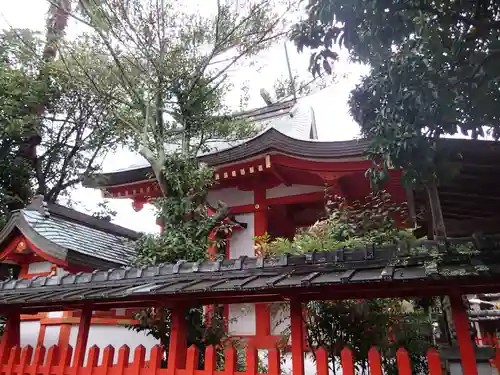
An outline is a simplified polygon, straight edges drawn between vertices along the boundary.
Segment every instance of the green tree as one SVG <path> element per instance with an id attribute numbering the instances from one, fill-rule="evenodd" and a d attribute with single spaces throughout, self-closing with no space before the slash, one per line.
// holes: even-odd
<path id="1" fill-rule="evenodd" d="M 465 3 L 457 0 L 447 1 L 394 0 L 384 1 L 362 0 L 351 1 L 339 0 L 311 0 L 307 6 L 308 17 L 294 27 L 292 37 L 300 51 L 305 47 L 313 49 L 310 68 L 314 75 L 322 70 L 331 71 L 329 60 L 334 44 L 347 48 L 353 60 L 371 65 L 371 71 L 353 91 L 349 103 L 353 116 L 361 126 L 362 134 L 372 140 L 370 151 L 374 164 L 369 176 L 376 182 L 387 179 L 390 166 L 403 169 L 403 180 L 407 185 L 426 185 L 433 216 L 435 234 L 440 237 L 446 236 L 436 185 L 447 177 L 449 155 L 437 146 L 439 137 L 461 133 L 474 138 L 488 134 L 497 140 L 500 135 L 499 111 L 500 43 L 500 6 L 496 0 L 476 0 Z"/>
<path id="2" fill-rule="evenodd" d="M 397 374 L 394 360 L 397 349 L 403 346 L 410 352 L 415 373 L 425 374 L 425 354 L 430 345 L 430 326 L 427 315 L 413 300 L 383 299 L 365 300 L 313 301 L 303 305 L 307 312 L 305 319 L 308 336 L 309 346 L 321 346 L 327 349 L 330 358 L 337 358 L 332 364 L 333 373 L 338 368 L 340 353 L 345 346 L 354 350 L 356 364 L 365 372 L 368 368 L 368 352 L 373 345 L 381 351 L 385 372 Z M 270 241 L 265 238 L 258 239 L 262 256 L 274 256 L 281 253 L 306 253 L 335 248 L 364 248 L 368 246 L 379 246 L 414 240 L 410 232 L 396 226 L 396 219 L 406 218 L 408 213 L 405 205 L 395 205 L 388 193 L 382 191 L 370 195 L 362 202 L 354 202 L 348 205 L 342 197 L 328 194 L 327 199 L 328 216 L 311 227 L 299 232 L 292 241 L 280 238 Z M 285 330 L 285 336 L 289 335 L 289 330 Z M 284 342 L 289 342 L 286 336 Z"/>
<path id="3" fill-rule="evenodd" d="M 68 199 L 70 190 L 79 185 L 82 179 L 99 169 L 104 155 L 111 151 L 125 139 L 127 135 L 122 127 L 117 126 L 115 117 L 110 115 L 110 103 L 102 101 L 74 79 L 86 74 L 80 67 L 83 59 L 89 64 L 98 53 L 85 39 L 75 44 L 69 44 L 59 41 L 58 50 L 63 52 L 72 51 L 65 57 L 58 57 L 50 62 L 42 62 L 41 58 L 47 43 L 35 32 L 14 29 L 0 33 L 0 99 L 2 115 L 2 132 L 0 142 L 1 161 L 2 165 L 0 181 L 0 207 L 3 219 L 13 209 L 22 208 L 32 197 L 35 192 L 44 196 L 46 201 L 55 202 L 63 196 Z M 28 159 L 20 155 L 26 155 L 26 138 L 32 136 L 33 122 L 37 122 L 37 132 L 41 142 L 36 153 Z M 40 64 L 44 64 L 44 70 L 51 77 L 49 86 L 39 79 Z M 33 114 L 32 107 L 41 100 L 45 100 L 45 108 L 42 114 Z M 76 65 L 74 57 L 79 57 Z M 105 81 L 105 75 L 100 78 Z"/>
<path id="4" fill-rule="evenodd" d="M 137 150 L 151 165 L 164 195 L 167 195 L 165 176 L 162 170 L 171 151 L 179 151 L 187 157 L 194 157 L 198 152 L 207 150 L 211 140 L 239 139 L 253 134 L 254 129 L 246 123 L 232 118 L 230 109 L 225 104 L 225 98 L 232 88 L 228 80 L 228 73 L 250 59 L 283 35 L 283 24 L 288 6 L 278 13 L 273 7 L 277 2 L 266 0 L 251 1 L 243 5 L 235 1 L 216 1 L 208 15 L 190 12 L 165 0 L 131 1 L 98 1 L 81 2 L 80 9 L 84 19 L 95 32 L 99 41 L 107 48 L 109 59 L 109 73 L 113 74 L 125 94 L 121 99 L 135 115 L 127 119 L 121 119 L 124 125 L 135 131 L 139 145 Z M 105 97 L 111 95 L 104 84 L 92 79 L 90 85 Z"/>
<path id="5" fill-rule="evenodd" d="M 132 130 L 137 141 L 136 149 L 150 164 L 163 196 L 155 201 L 164 230 L 161 234 L 144 238 L 138 246 L 137 264 L 156 264 L 181 260 L 195 261 L 206 259 L 210 233 L 215 228 L 220 232 L 231 230 L 222 223 L 229 211 L 222 201 L 214 208 L 215 214 L 210 216 L 206 195 L 213 182 L 213 170 L 196 162 L 198 153 L 210 150 L 213 141 L 223 142 L 245 138 L 256 133 L 252 124 L 233 118 L 230 108 L 225 104 L 226 97 L 234 92 L 228 79 L 230 71 L 250 62 L 252 58 L 284 34 L 283 27 L 287 13 L 292 5 L 287 4 L 278 11 L 274 8 L 278 1 L 258 0 L 243 3 L 236 1 L 213 1 L 211 9 L 204 14 L 188 11 L 176 3 L 163 0 L 80 1 L 79 13 L 73 15 L 91 27 L 93 38 L 106 52 L 100 65 L 117 84 L 120 89 L 111 93 L 106 85 L 89 75 L 86 84 L 105 100 L 114 99 L 119 105 L 115 111 L 116 119 L 126 128 Z M 213 322 L 207 327 L 202 308 L 186 311 L 189 342 L 202 346 L 208 343 L 218 343 L 223 335 L 222 325 Z M 141 324 L 131 328 L 153 335 L 166 345 L 169 339 L 170 313 L 167 309 L 148 309 L 138 314 Z"/>
<path id="6" fill-rule="evenodd" d="M 32 185 L 26 182 L 33 178 L 32 170 L 26 160 L 18 157 L 25 134 L 24 124 L 30 121 L 32 117 L 27 106 L 31 103 L 36 101 L 38 97 L 37 91 L 33 84 L 33 80 L 28 72 L 34 67 L 22 64 L 26 56 L 21 51 L 18 45 L 4 35 L 0 40 L 0 112 L 1 116 L 0 143 L 0 214 L 3 222 L 11 210 L 22 207 L 30 198 L 32 194 Z M 18 64 L 19 69 L 12 69 L 13 64 Z M 23 31 L 24 36 L 29 36 L 28 31 Z"/>

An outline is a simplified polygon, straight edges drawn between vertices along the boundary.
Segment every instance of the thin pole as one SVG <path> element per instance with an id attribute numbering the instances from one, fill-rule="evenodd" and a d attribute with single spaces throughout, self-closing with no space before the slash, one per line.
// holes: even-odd
<path id="1" fill-rule="evenodd" d="M 288 53 L 287 46 L 286 42 L 284 42 L 284 46 L 286 59 L 289 76 L 292 92 L 294 101 L 296 102 L 297 100 L 296 90 L 294 77 L 293 77 L 291 69 L 290 61 Z"/>

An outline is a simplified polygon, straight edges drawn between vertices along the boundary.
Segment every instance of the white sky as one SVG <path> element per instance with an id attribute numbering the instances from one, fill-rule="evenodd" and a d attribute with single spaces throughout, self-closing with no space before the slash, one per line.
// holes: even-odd
<path id="1" fill-rule="evenodd" d="M 367 68 L 347 62 L 346 54 L 341 53 L 340 61 L 336 63 L 335 70 L 338 76 L 337 82 L 325 89 L 301 100 L 301 105 L 313 107 L 315 113 L 320 140 L 347 140 L 356 137 L 359 131 L 357 126 L 348 113 L 347 102 L 350 91 L 362 75 L 367 72 Z M 272 92 L 272 85 L 276 78 L 288 74 L 283 45 L 279 44 L 259 56 L 260 69 L 247 68 L 239 75 L 250 83 L 250 94 L 249 108 L 262 107 L 264 103 L 259 94 L 260 89 L 264 88 Z M 43 31 L 48 4 L 47 0 L 2 0 L 0 4 L 0 30 L 11 27 L 18 28 L 27 28 Z M 130 200 L 112 200 L 110 206 L 119 213 L 113 222 L 135 230 L 149 232 L 157 230 L 152 209 L 147 207 L 137 214 L 132 208 Z M 123 151 L 109 156 L 105 159 L 103 167 L 105 171 L 120 169 L 139 163 L 142 158 L 138 155 L 127 151 Z M 304 80 L 309 80 L 310 76 L 307 70 L 309 58 L 309 53 L 298 54 L 294 46 L 288 42 L 288 50 L 292 70 L 300 73 Z M 75 200 L 82 202 L 81 208 L 88 209 L 95 207 L 95 202 L 100 201 L 100 192 L 91 189 L 79 188 L 72 195 Z M 70 24 L 68 33 L 69 37 L 77 33 L 78 27 L 73 20 Z M 199 8 L 210 5 L 203 5 L 195 0 L 183 0 L 190 1 Z M 205 0 L 207 4 L 216 0 Z M 235 81 L 235 85 L 242 83 Z"/>

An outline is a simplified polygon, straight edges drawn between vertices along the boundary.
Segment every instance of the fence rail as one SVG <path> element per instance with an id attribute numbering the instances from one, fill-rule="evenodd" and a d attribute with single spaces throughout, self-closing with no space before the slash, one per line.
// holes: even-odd
<path id="1" fill-rule="evenodd" d="M 259 374 L 257 349 L 251 348 L 246 348 L 246 371 L 237 372 L 237 353 L 233 347 L 225 348 L 223 369 L 217 368 L 216 350 L 211 346 L 206 349 L 203 369 L 198 369 L 198 349 L 194 346 L 188 349 L 185 369 L 160 368 L 163 351 L 161 347 L 156 346 L 151 349 L 149 360 L 145 362 L 146 350 L 142 345 L 135 349 L 132 361 L 129 361 L 130 355 L 130 348 L 124 344 L 118 351 L 115 362 L 115 348 L 111 346 L 106 347 L 103 352 L 101 364 L 99 363 L 100 349 L 94 346 L 89 349 L 86 365 L 78 365 L 72 361 L 72 346 L 61 347 L 53 346 L 47 350 L 43 347 L 38 347 L 34 350 L 31 346 L 12 348 L 7 363 L 0 365 L 0 371 L 2 375 L 239 375 L 255 375 Z M 443 375 L 439 353 L 431 348 L 427 353 L 428 375 Z M 356 375 L 353 352 L 346 347 L 341 353 L 340 360 L 344 375 Z M 402 348 L 397 351 L 396 356 L 397 365 L 400 375 L 412 375 L 411 365 L 408 352 Z M 316 375 L 329 375 L 329 358 L 326 350 L 319 348 L 316 352 Z M 367 356 L 371 375 L 383 375 L 381 356 L 376 348 L 372 348 Z M 280 352 L 276 349 L 269 349 L 268 354 L 268 362 L 267 375 L 281 375 L 280 358 Z M 495 362 L 499 363 L 500 357 Z"/>

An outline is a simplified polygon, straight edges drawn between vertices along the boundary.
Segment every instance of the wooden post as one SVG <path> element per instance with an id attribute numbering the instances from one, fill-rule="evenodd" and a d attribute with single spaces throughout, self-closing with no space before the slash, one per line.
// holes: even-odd
<path id="1" fill-rule="evenodd" d="M 11 312 L 7 317 L 7 321 L 5 326 L 4 333 L 1 339 L 0 346 L 0 365 L 6 364 L 8 357 L 9 359 L 11 349 L 15 346 L 20 346 L 20 314 L 16 312 Z"/>
<path id="2" fill-rule="evenodd" d="M 169 347 L 168 358 L 168 368 L 172 370 L 175 369 L 184 369 L 186 365 L 187 345 L 187 340 L 186 321 L 185 316 L 186 310 L 184 306 L 180 305 L 173 309 L 171 313 L 171 327 Z"/>
<path id="3" fill-rule="evenodd" d="M 266 189 L 263 187 L 259 187 L 254 190 L 254 202 L 255 206 L 254 217 L 254 234 L 256 237 L 265 235 L 268 230 L 268 223 L 266 199 Z M 255 331 L 257 337 L 268 337 L 271 333 L 270 312 L 266 303 L 255 303 Z"/>
<path id="4" fill-rule="evenodd" d="M 290 302 L 291 333 L 291 343 L 292 347 L 291 351 L 292 355 L 292 371 L 293 375 L 304 375 L 304 332 L 303 325 L 302 304 L 300 300 L 296 299 L 292 299 Z"/>
<path id="5" fill-rule="evenodd" d="M 456 291 L 449 295 L 454 325 L 457 339 L 460 351 L 462 367 L 464 374 L 471 375 L 478 375 L 477 365 L 475 355 L 474 346 L 470 335 L 469 328 L 468 316 L 460 293 Z"/>
<path id="6" fill-rule="evenodd" d="M 75 368 L 82 367 L 84 363 L 84 360 L 86 352 L 89 332 L 92 315 L 92 309 L 83 309 L 81 315 L 78 331 L 74 355 L 73 364 Z"/>

